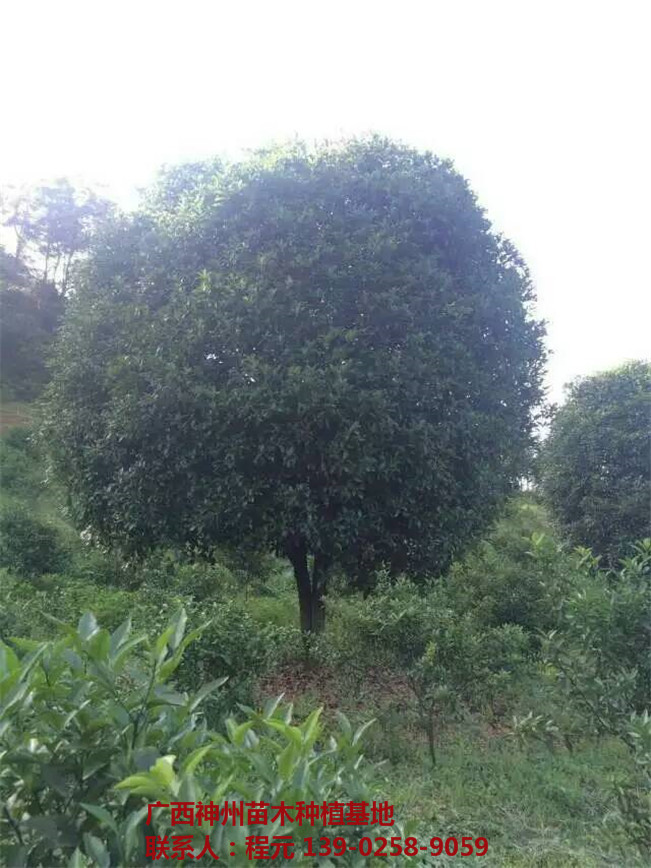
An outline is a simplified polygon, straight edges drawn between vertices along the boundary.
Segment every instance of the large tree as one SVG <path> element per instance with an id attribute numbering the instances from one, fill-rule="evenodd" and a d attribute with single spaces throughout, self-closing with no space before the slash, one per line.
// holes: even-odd
<path id="1" fill-rule="evenodd" d="M 532 290 L 526 266 L 509 243 L 495 234 L 465 181 L 447 161 L 375 138 L 311 151 L 299 145 L 261 153 L 242 163 L 226 166 L 216 162 L 168 173 L 151 193 L 141 211 L 115 229 L 96 256 L 85 285 L 71 305 L 58 356 L 49 431 L 55 462 L 69 485 L 78 519 L 105 541 L 140 551 L 156 544 L 183 545 L 202 552 L 224 543 L 274 549 L 290 558 L 296 577 L 303 630 L 319 630 L 323 623 L 323 600 L 328 576 L 335 566 L 362 583 L 379 565 L 419 575 L 438 573 L 490 520 L 523 471 L 533 423 L 532 410 L 541 399 L 542 326 L 529 315 Z"/>
<path id="2" fill-rule="evenodd" d="M 638 361 L 574 382 L 569 386 L 567 400 L 554 417 L 548 438 L 542 449 L 543 490 L 554 514 L 573 544 L 590 547 L 610 565 L 631 551 L 631 542 L 651 535 L 651 363 Z"/>

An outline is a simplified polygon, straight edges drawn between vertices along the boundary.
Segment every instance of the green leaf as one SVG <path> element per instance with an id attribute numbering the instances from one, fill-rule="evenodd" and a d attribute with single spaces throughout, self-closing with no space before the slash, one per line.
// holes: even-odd
<path id="1" fill-rule="evenodd" d="M 285 736 L 296 748 L 300 750 L 303 744 L 303 736 L 300 728 L 291 725 L 275 719 L 265 720 L 266 725 L 279 732 Z"/>
<path id="2" fill-rule="evenodd" d="M 187 621 L 187 615 L 184 608 L 181 608 L 176 615 L 173 621 L 174 628 L 169 645 L 172 651 L 176 650 L 182 641 Z"/>
<path id="3" fill-rule="evenodd" d="M 250 730 L 253 725 L 253 721 L 246 721 L 241 724 L 232 727 L 229 731 L 229 735 L 233 743 L 237 746 L 242 746 L 246 733 Z"/>
<path id="4" fill-rule="evenodd" d="M 116 653 L 127 640 L 130 634 L 132 626 L 130 615 L 113 633 L 111 636 L 110 647 L 110 654 L 112 660 Z"/>
<path id="5" fill-rule="evenodd" d="M 86 852 L 100 868 L 110 868 L 110 856 L 103 842 L 95 836 L 89 833 L 84 833 L 83 838 Z"/>
<path id="6" fill-rule="evenodd" d="M 156 796 L 160 793 L 161 789 L 160 783 L 149 774 L 137 774 L 126 778 L 115 785 L 115 789 L 120 790 L 128 790 L 133 793 L 139 795 Z"/>
<path id="7" fill-rule="evenodd" d="M 146 635 L 143 634 L 132 638 L 122 644 L 120 648 L 116 652 L 113 659 L 113 667 L 117 670 L 122 664 L 129 652 L 139 645 L 147 642 L 148 640 Z"/>
<path id="8" fill-rule="evenodd" d="M 212 797 L 212 801 L 216 802 L 220 802 L 228 791 L 235 776 L 234 774 L 231 774 L 221 782 L 213 792 Z"/>
<path id="9" fill-rule="evenodd" d="M 303 732 L 304 741 L 307 746 L 312 747 L 318 736 L 320 729 L 319 723 L 323 708 L 318 708 L 311 712 L 301 728 Z"/>
<path id="10" fill-rule="evenodd" d="M 295 758 L 295 746 L 290 742 L 283 750 L 278 757 L 277 763 L 280 774 L 285 781 L 289 780 L 293 770 Z"/>
<path id="11" fill-rule="evenodd" d="M 0 676 L 5 676 L 7 673 L 16 672 L 20 669 L 20 663 L 17 656 L 11 647 L 0 641 Z"/>
<path id="12" fill-rule="evenodd" d="M 352 739 L 352 744 L 355 745 L 357 744 L 363 735 L 366 730 L 370 728 L 376 721 L 375 719 L 371 719 L 365 723 L 360 726 L 355 732 Z"/>
<path id="13" fill-rule="evenodd" d="M 80 805 L 90 814 L 100 821 L 100 823 L 107 826 L 115 832 L 117 833 L 117 826 L 115 821 L 111 815 L 106 809 L 99 805 L 88 804 L 84 802 L 80 802 Z"/>
<path id="14" fill-rule="evenodd" d="M 189 706 L 189 710 L 191 713 L 195 711 L 202 702 L 212 693 L 221 687 L 228 681 L 228 677 L 226 676 L 214 680 L 203 686 L 193 697 Z"/>
<path id="15" fill-rule="evenodd" d="M 341 712 L 337 710 L 336 717 L 340 728 L 344 734 L 350 738 L 352 738 L 353 733 L 351 725 L 347 717 Z"/>
<path id="16" fill-rule="evenodd" d="M 98 632 L 99 627 L 95 617 L 91 612 L 86 612 L 80 619 L 78 625 L 78 632 L 83 641 L 87 641 Z"/>
<path id="17" fill-rule="evenodd" d="M 153 695 L 149 701 L 149 706 L 154 706 L 162 704 L 181 707 L 186 705 L 187 701 L 187 696 L 176 691 L 164 685 L 157 685 L 153 691 Z"/>
<path id="18" fill-rule="evenodd" d="M 169 788 L 175 780 L 176 776 L 173 768 L 173 764 L 176 757 L 173 755 L 167 755 L 158 759 L 155 764 L 150 770 L 149 774 L 163 786 Z"/>
<path id="19" fill-rule="evenodd" d="M 124 833 L 125 846 L 127 858 L 131 856 L 135 847 L 138 842 L 138 828 L 147 815 L 149 807 L 145 806 L 131 813 L 127 821 Z"/>
<path id="20" fill-rule="evenodd" d="M 102 629 L 94 635 L 89 643 L 89 653 L 95 661 L 103 661 L 108 659 L 110 648 L 110 635 L 107 630 Z"/>
<path id="21" fill-rule="evenodd" d="M 272 717 L 279 705 L 284 695 L 285 694 L 281 694 L 275 698 L 271 698 L 267 700 L 264 706 L 263 712 L 263 716 L 268 718 Z"/>
<path id="22" fill-rule="evenodd" d="M 170 640 L 174 633 L 175 628 L 173 624 L 170 624 L 160 635 L 155 642 L 154 651 L 156 658 L 159 663 L 164 659 L 167 647 Z"/>
<path id="23" fill-rule="evenodd" d="M 186 774 L 193 774 L 199 764 L 206 755 L 213 749 L 213 745 L 205 745 L 191 752 L 181 765 L 181 771 Z"/>
<path id="24" fill-rule="evenodd" d="M 80 850 L 76 848 L 70 859 L 67 864 L 67 868 L 86 868 L 87 862 L 84 856 Z"/>

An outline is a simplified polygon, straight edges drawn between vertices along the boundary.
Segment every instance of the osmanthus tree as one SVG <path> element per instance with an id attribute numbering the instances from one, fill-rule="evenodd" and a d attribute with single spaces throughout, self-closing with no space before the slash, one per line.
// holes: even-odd
<path id="1" fill-rule="evenodd" d="M 640 539 L 651 536 L 651 494 L 649 485 L 651 465 L 651 362 L 635 361 L 612 370 L 579 380 L 570 385 L 565 404 L 557 411 L 541 454 L 543 490 L 554 514 L 565 532 L 575 545 L 589 546 L 611 566 L 632 551 L 631 544 Z"/>
<path id="2" fill-rule="evenodd" d="M 115 225 L 99 247 L 84 284 L 70 305 L 56 362 L 47 432 L 55 465 L 67 483 L 78 521 L 106 542 L 139 551 L 161 543 L 209 553 L 218 543 L 274 549 L 290 559 L 296 576 L 302 629 L 317 632 L 324 624 L 323 596 L 333 567 L 362 584 L 379 565 L 416 575 L 437 573 L 486 525 L 523 470 L 534 422 L 532 411 L 541 399 L 542 325 L 531 316 L 532 289 L 527 269 L 511 245 L 495 234 L 466 182 L 447 162 L 376 137 L 313 150 L 297 145 L 260 153 L 245 162 L 225 166 L 217 162 L 178 169 L 162 177 L 139 213 Z"/>

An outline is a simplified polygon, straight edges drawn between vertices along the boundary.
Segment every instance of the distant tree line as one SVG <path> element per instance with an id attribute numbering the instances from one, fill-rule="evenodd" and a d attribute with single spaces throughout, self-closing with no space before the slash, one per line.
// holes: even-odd
<path id="1" fill-rule="evenodd" d="M 39 394 L 48 378 L 47 359 L 54 335 L 61 321 L 66 300 L 74 284 L 77 264 L 89 251 L 93 237 L 112 211 L 111 203 L 88 189 L 77 189 L 68 181 L 63 179 L 51 184 L 23 190 L 5 189 L 0 192 L 0 386 L 4 399 L 30 400 Z"/>

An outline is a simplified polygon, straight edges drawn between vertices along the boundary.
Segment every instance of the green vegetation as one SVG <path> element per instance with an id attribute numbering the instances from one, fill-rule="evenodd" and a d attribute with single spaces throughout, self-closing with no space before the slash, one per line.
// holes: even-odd
<path id="1" fill-rule="evenodd" d="M 647 809 L 650 731 L 643 709 L 648 692 L 649 548 L 640 545 L 617 575 L 604 573 L 586 550 L 570 551 L 560 546 L 541 506 L 531 497 L 517 496 L 486 538 L 437 581 L 418 583 L 380 573 L 372 593 L 357 591 L 335 574 L 326 603 L 329 615 L 325 631 L 306 646 L 301 637 L 290 566 L 281 560 L 253 561 L 224 551 L 213 564 L 162 550 L 139 562 L 125 561 L 74 533 L 65 516 L 63 492 L 43 485 L 44 460 L 26 430 L 13 429 L 1 448 L 15 480 L 5 493 L 13 508 L 49 521 L 67 558 L 62 572 L 29 574 L 6 562 L 0 578 L 4 604 L 0 618 L 0 638 L 6 647 L 5 675 L 12 679 L 13 652 L 22 668 L 38 654 L 25 682 L 35 694 L 26 713 L 13 704 L 0 742 L 5 753 L 0 788 L 4 800 L 23 782 L 0 837 L 6 844 L 5 865 L 142 864 L 143 806 L 157 799 L 153 790 L 113 789 L 111 784 L 147 772 L 152 762 L 164 763 L 150 773 L 159 799 L 170 785 L 192 800 L 211 796 L 230 775 L 215 776 L 216 759 L 226 749 L 237 770 L 228 798 L 240 798 L 237 780 L 253 779 L 262 799 L 270 792 L 247 740 L 231 755 L 235 728 L 246 723 L 273 751 L 278 756 L 289 743 L 279 730 L 270 731 L 266 718 L 283 722 L 287 701 L 294 701 L 296 721 L 305 727 L 314 709 L 323 706 L 319 726 L 336 737 L 337 752 L 320 755 L 326 781 L 338 762 L 349 769 L 362 745 L 368 759 L 366 775 L 342 784 L 341 797 L 364 786 L 367 799 L 387 799 L 418 838 L 466 834 L 489 839 L 488 865 L 642 865 L 648 841 Z M 162 679 L 150 704 L 141 701 L 157 638 L 182 606 L 186 609 L 188 632 L 199 631 Z M 117 641 L 86 618 L 86 638 L 58 623 L 75 624 L 92 609 L 100 625 L 115 635 L 130 611 L 135 636 L 149 635 L 131 648 L 115 676 L 119 701 L 92 672 L 114 665 L 92 655 L 116 653 Z M 202 697 L 187 743 L 166 747 L 203 684 L 229 679 Z M 138 749 L 126 750 L 134 724 L 125 718 L 123 730 L 111 723 L 121 707 L 149 709 Z M 71 791 L 65 764 L 93 763 L 100 755 L 111 759 L 83 784 L 89 791 Z M 354 751 L 341 712 L 354 730 L 375 718 Z M 189 755 L 210 746 L 188 784 L 185 770 Z M 63 727 L 66 748 L 61 743 L 61 723 L 83 700 L 80 691 L 93 701 Z M 68 649 L 89 662 L 83 680 L 75 672 Z M 170 834 L 169 813 L 160 809 L 155 834 Z M 85 726 L 94 731 L 93 741 L 80 751 Z M 165 645 L 163 663 L 172 659 L 180 646 Z M 43 671 L 57 672 L 55 697 Z M 30 755 L 27 733 L 42 746 Z M 57 732 L 57 763 L 48 758 Z M 285 701 L 271 710 L 280 693 Z M 213 851 L 224 847 L 215 836 Z"/>
<path id="2" fill-rule="evenodd" d="M 12 252 L 0 243 L 0 394 L 4 400 L 32 400 L 40 394 L 49 378 L 47 363 L 56 331 L 61 322 L 67 295 L 74 285 L 77 265 L 90 248 L 93 238 L 112 210 L 112 204 L 89 190 L 77 190 L 65 179 L 30 190 L 0 190 L 0 228 L 4 228 L 3 239 L 13 237 Z"/>
<path id="3" fill-rule="evenodd" d="M 10 334 L 4 396 L 31 398 L 53 372 L 46 402 L 9 405 L 0 439 L 0 865 L 9 868 L 140 868 L 151 863 L 151 839 L 184 834 L 195 855 L 175 853 L 177 864 L 214 864 L 206 846 L 236 866 L 250 864 L 245 843 L 250 835 L 341 836 L 335 853 L 290 860 L 313 866 L 366 866 L 371 857 L 340 848 L 376 835 L 486 839 L 489 851 L 468 863 L 516 868 L 642 866 L 651 852 L 651 541 L 644 521 L 649 365 L 637 364 L 575 385 L 540 452 L 541 491 L 519 492 L 517 479 L 532 478 L 533 430 L 541 398 L 542 328 L 527 312 L 533 294 L 526 268 L 509 244 L 495 236 L 466 184 L 449 164 L 381 139 L 310 152 L 299 146 L 259 154 L 242 164 L 203 163 L 168 170 L 133 215 L 123 215 L 61 183 L 14 202 L 2 220 L 17 229 L 16 251 L 2 254 L 3 334 Z M 247 826 L 191 823 L 172 827 L 168 802 L 342 803 L 396 806 L 390 834 L 376 811 L 368 825 L 281 827 L 275 818 Z M 435 865 L 452 857 L 418 852 L 383 857 L 389 865 Z M 40 333 L 33 318 L 47 312 L 46 295 L 61 309 Z M 49 350 L 65 308 L 56 353 Z"/>
<path id="4" fill-rule="evenodd" d="M 3 765 L 0 782 L 6 808 L 0 822 L 3 833 L 0 852 L 9 866 L 89 864 L 126 866 L 140 863 L 145 849 L 144 833 L 161 836 L 171 833 L 169 810 L 157 809 L 148 829 L 143 825 L 148 803 L 232 801 L 295 805 L 299 802 L 373 801 L 358 741 L 346 719 L 328 747 L 316 747 L 323 734 L 317 710 L 301 724 L 292 726 L 292 710 L 270 701 L 261 713 L 249 712 L 242 723 L 227 717 L 224 735 L 210 731 L 200 717 L 201 705 L 226 679 L 213 680 L 195 693 L 179 693 L 169 683 L 186 649 L 201 632 L 201 628 L 185 635 L 186 613 L 181 609 L 163 632 L 150 643 L 145 635 L 132 635 L 130 619 L 112 633 L 100 627 L 91 613 L 81 617 L 77 629 L 66 627 L 64 638 L 50 644 L 16 640 L 17 653 L 8 645 L 1 645 L 0 718 Z M 208 836 L 212 851 L 223 854 L 233 837 L 240 852 L 233 864 L 247 864 L 242 850 L 247 835 L 278 832 L 279 822 L 229 829 L 220 824 L 211 834 L 199 820 L 183 827 L 196 853 L 203 852 Z M 318 823 L 312 831 L 317 838 L 327 831 Z M 349 855 L 340 864 L 354 865 L 356 860 Z M 380 828 L 370 828 L 364 834 L 380 834 Z M 361 838 L 359 830 L 349 840 Z"/>
<path id="5" fill-rule="evenodd" d="M 651 363 L 633 362 L 618 369 L 586 378 L 571 385 L 566 403 L 556 412 L 542 456 L 545 496 L 564 533 L 577 545 L 590 547 L 611 566 L 627 555 L 630 541 L 650 534 L 649 482 L 651 471 Z"/>
<path id="6" fill-rule="evenodd" d="M 419 578 L 439 574 L 488 526 L 525 469 L 533 425 L 532 411 L 541 398 L 542 326 L 528 313 L 533 289 L 518 252 L 494 233 L 465 181 L 447 163 L 379 138 L 309 152 L 299 146 L 263 153 L 242 164 L 193 167 L 163 178 L 141 212 L 114 226 L 69 307 L 50 392 L 48 437 L 55 465 L 69 490 L 79 526 L 90 525 L 105 544 L 140 553 L 160 544 L 209 554 L 215 546 L 245 546 L 287 557 L 294 569 L 304 632 L 323 629 L 328 582 L 335 571 L 366 587 L 381 566 Z"/>

